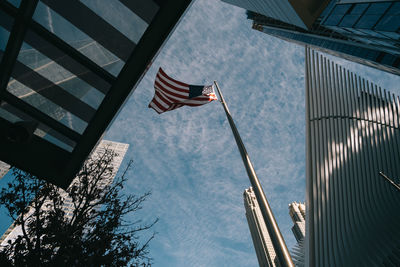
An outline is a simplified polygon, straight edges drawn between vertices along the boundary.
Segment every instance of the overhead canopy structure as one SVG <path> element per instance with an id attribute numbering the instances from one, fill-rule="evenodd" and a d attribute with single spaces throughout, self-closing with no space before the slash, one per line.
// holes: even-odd
<path id="1" fill-rule="evenodd" d="M 105 1 L 87 0 L 20 0 L 0 1 L 0 160 L 24 170 L 64 188 L 68 186 L 93 148 L 101 137 L 127 98 L 134 90 L 143 75 L 189 5 L 192 0 L 109 0 Z"/>

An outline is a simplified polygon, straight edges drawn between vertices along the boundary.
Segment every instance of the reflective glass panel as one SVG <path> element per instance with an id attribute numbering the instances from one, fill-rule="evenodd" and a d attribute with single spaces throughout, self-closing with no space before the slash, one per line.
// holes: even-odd
<path id="1" fill-rule="evenodd" d="M 95 109 L 99 106 L 105 95 L 103 94 L 78 77 L 61 66 L 24 42 L 17 59 L 21 63 L 26 66 L 24 75 L 29 75 L 35 72 L 61 89 L 67 92 Z M 43 87 L 51 85 L 43 82 Z M 90 95 L 92 97 L 85 98 L 86 95 Z M 34 80 L 36 75 L 31 75 Z"/>
<path id="2" fill-rule="evenodd" d="M 360 19 L 355 26 L 355 27 L 365 29 L 372 29 L 374 26 L 382 16 L 391 4 L 392 3 L 372 3 L 374 4 L 370 4 L 370 5 L 364 14 Z"/>
<path id="3" fill-rule="evenodd" d="M 9 2 L 13 5 L 18 8 L 20 6 L 21 2 L 21 0 L 6 0 Z"/>
<path id="4" fill-rule="evenodd" d="M 343 27 L 353 27 L 354 23 L 359 19 L 361 15 L 365 10 L 368 6 L 368 4 L 355 4 L 349 12 L 343 18 L 343 19 L 339 25 Z"/>
<path id="5" fill-rule="evenodd" d="M 105 68 L 106 66 L 113 65 L 117 70 L 117 74 L 121 70 L 124 64 L 119 58 L 101 44 L 89 36 L 60 15 L 42 2 L 39 2 L 33 17 L 35 21 L 36 21 L 80 52 L 101 67 Z M 106 45 L 113 40 L 106 41 L 103 40 Z M 107 39 L 107 36 L 100 36 L 104 39 Z M 60 2 L 59 0 L 54 2 Z M 84 17 L 80 19 L 84 19 Z"/>
<path id="6" fill-rule="evenodd" d="M 8 84 L 7 91 L 44 113 L 56 120 L 61 122 L 66 126 L 79 133 L 82 134 L 86 127 L 87 123 L 81 119 L 67 111 L 63 108 L 46 98 L 39 94 L 35 91 L 16 80 L 12 79 Z"/>
<path id="7" fill-rule="evenodd" d="M 399 31 L 400 29 L 400 3 L 394 3 L 387 12 L 384 16 L 379 22 L 375 28 L 376 29 L 381 31 L 394 32 Z"/>
<path id="8" fill-rule="evenodd" d="M 81 2 L 94 11 L 97 15 L 101 17 L 136 44 L 137 44 L 144 33 L 148 25 L 145 21 L 130 10 L 124 5 L 120 1 L 114 0 L 103 1 L 101 0 L 81 0 Z"/>
<path id="9" fill-rule="evenodd" d="M 72 151 L 76 144 L 76 143 L 58 132 L 45 125 L 41 123 L 38 123 L 37 127 L 34 132 L 34 136 L 35 135 L 44 139 L 70 152 Z M 3 101 L 0 105 L 0 117 L 12 123 L 23 121 L 35 122 L 37 121 L 25 113 L 17 109 L 11 105 Z"/>
<path id="10" fill-rule="evenodd" d="M 351 7 L 353 5 L 349 4 L 337 4 L 331 13 L 323 24 L 326 25 L 331 26 L 335 26 L 339 24 L 343 17 Z"/>

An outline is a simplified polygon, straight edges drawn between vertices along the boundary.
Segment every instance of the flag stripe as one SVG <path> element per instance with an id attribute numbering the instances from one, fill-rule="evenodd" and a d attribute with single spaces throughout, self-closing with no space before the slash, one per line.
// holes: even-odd
<path id="1" fill-rule="evenodd" d="M 200 106 L 217 99 L 215 93 L 211 93 L 206 95 L 202 95 L 189 99 L 190 91 L 190 85 L 176 80 L 170 77 L 160 68 L 156 76 L 154 84 L 155 92 L 154 96 L 152 100 L 149 105 L 149 108 L 153 108 L 158 114 L 168 111 L 176 109 L 185 105 L 190 106 Z"/>
<path id="2" fill-rule="evenodd" d="M 151 103 L 150 101 L 149 107 L 153 108 L 156 112 L 160 114 L 166 111 L 167 110 L 161 109 L 157 106 L 156 102 L 152 101 Z"/>
<path id="3" fill-rule="evenodd" d="M 167 86 L 181 92 L 185 93 L 189 93 L 189 86 L 182 86 L 175 83 L 167 78 L 160 75 L 157 75 L 156 78 L 157 79 L 160 81 L 161 81 Z"/>
<path id="4" fill-rule="evenodd" d="M 212 100 L 216 100 L 215 98 L 207 96 L 201 96 L 194 98 L 190 99 L 181 97 L 171 93 L 165 90 L 163 92 L 162 89 L 156 86 L 155 87 L 157 92 L 161 94 L 171 102 L 174 103 L 178 103 L 182 102 L 185 103 L 198 103 L 203 104 L 207 103 Z"/>
<path id="5" fill-rule="evenodd" d="M 161 86 L 163 85 L 156 82 L 155 81 L 155 86 L 154 84 L 155 89 L 163 93 L 165 93 L 171 96 L 173 96 L 181 100 L 189 99 L 188 98 L 188 94 L 185 96 L 178 94 L 173 91 L 172 91 L 168 88 Z"/>
<path id="6" fill-rule="evenodd" d="M 184 98 L 188 98 L 189 94 L 189 91 L 184 92 L 179 90 L 177 90 L 173 87 L 168 86 L 166 83 L 161 80 L 159 80 L 158 77 L 155 81 L 155 85 L 159 86 L 160 88 L 164 88 L 164 89 L 179 95 L 183 97 Z"/>
<path id="7" fill-rule="evenodd" d="M 159 74 L 165 77 L 172 82 L 173 82 L 184 87 L 189 87 L 189 84 L 184 83 L 180 81 L 178 81 L 168 76 L 162 69 L 163 68 L 159 68 Z"/>

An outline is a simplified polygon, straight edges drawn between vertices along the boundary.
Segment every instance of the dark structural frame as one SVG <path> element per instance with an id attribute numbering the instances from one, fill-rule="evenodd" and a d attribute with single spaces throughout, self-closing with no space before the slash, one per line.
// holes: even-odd
<path id="1" fill-rule="evenodd" d="M 22 0 L 19 6 L 4 0 L 0 0 L 0 26 L 10 32 L 4 51 L 0 51 L 0 107 L 18 116 L 24 123 L 12 122 L 0 116 L 0 160 L 37 176 L 61 187 L 66 188 L 79 170 L 87 157 L 104 133 L 128 97 L 134 90 L 162 46 L 190 4 L 192 0 L 140 0 L 134 1 L 120 0 L 120 3 L 143 19 L 148 25 L 145 31 L 136 44 L 122 34 L 103 18 L 92 11 L 77 0 Z M 114 75 L 93 61 L 80 51 L 33 19 L 38 3 L 46 5 L 111 52 L 123 62 L 123 66 L 118 75 Z M 27 67 L 17 60 L 24 41 L 59 64 L 80 79 L 91 85 L 105 96 L 97 108 L 93 108 L 34 71 L 26 72 Z M 82 133 L 73 129 L 11 92 L 7 89 L 11 79 L 14 79 L 55 103 L 87 123 Z M 49 134 L 68 144 L 72 144 L 70 152 L 38 135 L 29 135 L 30 127 L 42 127 Z M 44 50 L 39 42 L 51 44 Z M 45 85 L 38 89 L 33 80 Z M 101 38 L 103 33 L 110 38 Z"/>

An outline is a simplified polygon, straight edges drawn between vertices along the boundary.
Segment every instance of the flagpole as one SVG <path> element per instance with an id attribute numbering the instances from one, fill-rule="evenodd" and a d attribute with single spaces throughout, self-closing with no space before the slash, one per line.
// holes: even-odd
<path id="1" fill-rule="evenodd" d="M 247 172 L 248 176 L 261 210 L 262 215 L 266 224 L 267 228 L 269 234 L 275 251 L 281 267 L 294 267 L 291 257 L 281 233 L 265 195 L 246 150 L 238 131 L 235 125 L 225 101 L 222 94 L 216 81 L 214 81 L 217 90 L 220 97 L 220 101 L 223 106 L 229 123 L 240 153 Z"/>

